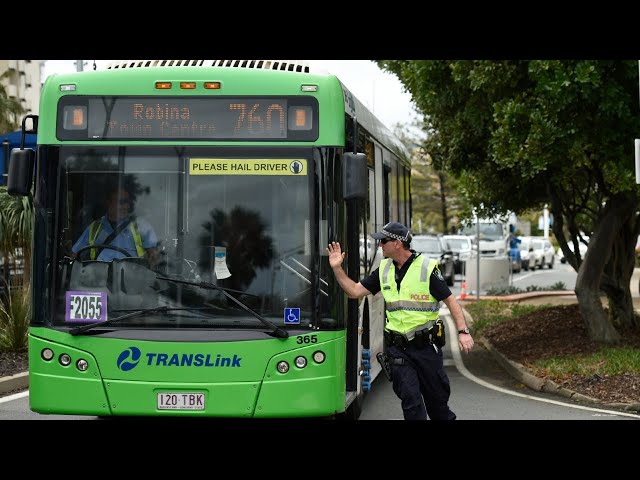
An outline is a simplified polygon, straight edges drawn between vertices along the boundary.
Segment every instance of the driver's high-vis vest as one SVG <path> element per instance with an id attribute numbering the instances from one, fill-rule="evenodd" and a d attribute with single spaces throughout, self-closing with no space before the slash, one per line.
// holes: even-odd
<path id="1" fill-rule="evenodd" d="M 143 257 L 145 253 L 142 243 L 142 239 L 135 226 L 135 222 L 131 221 L 128 226 L 129 230 L 130 230 L 133 237 L 136 250 L 139 257 Z M 91 223 L 89 233 L 89 245 L 94 245 L 95 241 L 102 226 L 102 221 L 99 219 Z M 97 252 L 96 249 L 90 249 L 90 256 L 91 260 L 95 260 L 97 256 Z"/>
<path id="2" fill-rule="evenodd" d="M 395 266 L 391 258 L 386 258 L 381 261 L 379 269 L 379 274 L 381 289 L 386 305 L 387 322 L 384 329 L 407 335 L 412 332 L 426 328 L 430 328 L 438 318 L 440 302 L 431 296 L 429 289 L 431 273 L 439 265 L 436 259 L 428 259 L 421 255 L 414 258 L 401 282 L 400 291 L 398 291 L 395 279 Z"/>

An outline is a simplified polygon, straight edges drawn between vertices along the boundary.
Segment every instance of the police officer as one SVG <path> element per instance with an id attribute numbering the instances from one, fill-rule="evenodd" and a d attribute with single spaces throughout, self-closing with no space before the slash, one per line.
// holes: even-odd
<path id="1" fill-rule="evenodd" d="M 338 282 L 349 298 L 356 299 L 382 291 L 386 306 L 385 349 L 392 366 L 393 388 L 401 403 L 405 420 L 454 420 L 457 416 L 449 409 L 450 384 L 444 368 L 442 349 L 433 342 L 433 327 L 438 319 L 440 300 L 446 304 L 457 326 L 459 347 L 468 354 L 473 347 L 474 343 L 467 327 L 462 310 L 440 273 L 437 260 L 426 258 L 410 249 L 411 235 L 407 227 L 401 223 L 391 222 L 370 236 L 380 241 L 384 257 L 378 269 L 357 283 L 348 277 L 342 266 L 345 253 L 338 242 L 332 242 L 327 249 L 330 264 Z"/>
<path id="2" fill-rule="evenodd" d="M 132 214 L 132 198 L 126 189 L 114 187 L 109 192 L 106 199 L 106 205 L 107 211 L 105 215 L 91 223 L 72 247 L 73 258 L 77 257 L 77 252 L 82 248 L 89 245 L 99 245 L 107 243 L 125 250 L 133 257 L 142 257 L 146 254 L 149 261 L 152 266 L 156 263 L 158 255 L 158 240 L 152 226 L 143 219 L 134 218 Z M 90 248 L 88 258 L 107 262 L 117 258 L 126 257 L 123 253 L 113 249 L 99 248 Z"/>

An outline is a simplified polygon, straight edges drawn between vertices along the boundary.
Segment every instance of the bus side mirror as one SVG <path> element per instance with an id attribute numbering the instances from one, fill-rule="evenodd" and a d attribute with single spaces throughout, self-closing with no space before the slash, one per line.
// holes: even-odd
<path id="1" fill-rule="evenodd" d="M 14 148 L 11 153 L 9 165 L 7 185 L 7 191 L 10 196 L 28 196 L 31 192 L 31 186 L 33 183 L 33 172 L 35 160 L 35 151 L 31 149 L 24 149 Z"/>
<path id="2" fill-rule="evenodd" d="M 368 171 L 366 155 L 363 153 L 344 153 L 343 183 L 343 196 L 345 200 L 358 199 L 366 199 L 368 191 Z"/>

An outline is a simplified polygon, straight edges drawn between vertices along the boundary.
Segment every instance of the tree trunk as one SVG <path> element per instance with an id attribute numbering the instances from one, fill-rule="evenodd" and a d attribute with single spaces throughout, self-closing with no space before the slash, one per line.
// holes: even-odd
<path id="1" fill-rule="evenodd" d="M 613 237 L 611 254 L 605 266 L 601 287 L 608 297 L 609 315 L 613 326 L 620 331 L 640 328 L 639 320 L 635 313 L 631 291 L 630 282 L 635 266 L 635 247 L 637 240 L 637 215 L 631 211 L 628 220 L 622 224 L 617 234 Z"/>
<path id="2" fill-rule="evenodd" d="M 616 343 L 620 340 L 620 336 L 615 329 L 603 307 L 600 296 L 600 291 L 597 279 L 600 277 L 587 273 L 595 269 L 589 266 L 588 260 L 590 253 L 588 250 L 584 262 L 581 264 L 576 282 L 575 290 L 581 315 L 591 339 L 599 342 L 612 343 Z"/>
<path id="3" fill-rule="evenodd" d="M 449 233 L 448 220 L 446 198 L 446 187 L 445 189 L 446 177 L 441 171 L 437 173 L 439 181 L 440 191 L 441 212 L 443 224 L 443 232 Z"/>
<path id="4" fill-rule="evenodd" d="M 610 344 L 618 342 L 621 337 L 614 327 L 613 318 L 619 326 L 631 325 L 635 322 L 630 290 L 630 279 L 633 272 L 633 262 L 629 266 L 628 255 L 629 232 L 634 231 L 632 227 L 636 202 L 633 198 L 619 195 L 611 198 L 603 210 L 598 224 L 589 242 L 589 247 L 578 272 L 575 289 L 582 317 L 591 339 Z M 601 286 L 609 298 L 611 317 L 605 313 L 600 297 Z"/>

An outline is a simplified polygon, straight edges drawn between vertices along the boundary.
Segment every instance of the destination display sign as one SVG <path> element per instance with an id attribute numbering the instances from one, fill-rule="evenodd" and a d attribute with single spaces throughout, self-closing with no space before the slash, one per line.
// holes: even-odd
<path id="1" fill-rule="evenodd" d="M 62 97 L 59 103 L 57 133 L 61 140 L 211 140 L 245 140 L 308 141 L 317 139 L 317 101 L 312 97 L 110 97 L 73 96 Z"/>

